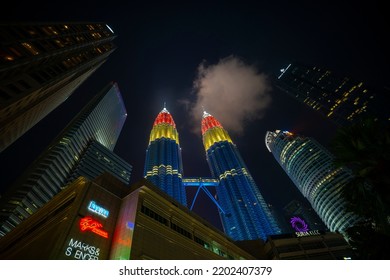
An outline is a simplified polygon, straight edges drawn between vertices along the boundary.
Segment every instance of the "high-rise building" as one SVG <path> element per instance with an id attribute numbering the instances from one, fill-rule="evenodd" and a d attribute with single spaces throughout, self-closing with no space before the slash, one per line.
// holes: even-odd
<path id="1" fill-rule="evenodd" d="M 275 85 L 294 98 L 310 107 L 325 117 L 333 121 L 339 125 L 345 125 L 365 117 L 372 117 L 380 121 L 386 122 L 390 121 L 390 114 L 387 106 L 389 93 L 384 88 L 383 90 L 369 86 L 365 83 L 346 77 L 336 74 L 331 71 L 317 67 L 308 66 L 297 63 L 294 63 L 287 66 L 278 77 Z"/>
<path id="2" fill-rule="evenodd" d="M 217 199 L 221 207 L 220 214 L 225 233 L 235 240 L 250 240 L 259 239 L 266 240 L 269 235 L 279 234 L 280 230 L 257 186 L 245 164 L 236 146 L 218 120 L 206 112 L 204 112 L 202 122 L 202 137 L 207 159 L 212 175 L 220 180 L 220 184 L 217 188 Z"/>
<path id="3" fill-rule="evenodd" d="M 313 208 L 328 228 L 332 231 L 344 232 L 349 227 L 353 225 L 359 220 L 358 216 L 346 210 L 346 201 L 341 197 L 341 192 L 346 183 L 350 181 L 352 177 L 352 172 L 343 167 L 335 167 L 333 164 L 334 156 L 315 140 L 307 137 L 292 134 L 291 132 L 278 130 L 274 132 L 268 131 L 265 138 L 266 147 L 273 155 L 302 194 L 310 203 Z"/>
<path id="4" fill-rule="evenodd" d="M 116 49 L 112 42 L 115 36 L 110 27 L 103 23 L 28 23 L 24 24 L 0 24 L 0 153 L 69 97 L 78 87 L 83 82 L 106 61 L 107 57 Z"/>
<path id="5" fill-rule="evenodd" d="M 79 160 L 76 166 L 73 170 L 67 181 L 69 183 L 81 176 L 91 180 L 103 173 L 106 172 L 111 174 L 127 185 L 130 183 L 130 178 L 132 169 L 131 165 L 116 154 L 111 150 L 106 147 L 95 140 L 91 140 L 90 142 L 81 155 Z"/>
<path id="6" fill-rule="evenodd" d="M 150 136 L 149 144 L 146 151 L 146 156 L 144 170 L 144 177 L 175 199 L 183 205 L 187 206 L 185 189 L 182 182 L 182 177 L 183 171 L 181 151 L 179 141 L 179 137 L 176 126 L 171 114 L 165 108 L 156 116 Z"/>
<path id="7" fill-rule="evenodd" d="M 117 175 L 118 178 L 124 179 L 123 172 L 131 172 L 131 166 L 114 156 L 104 157 L 108 150 L 113 150 L 127 116 L 126 110 L 117 83 L 110 83 L 86 105 L 58 136 L 51 143 L 45 151 L 40 155 L 11 187 L 0 201 L 0 237 L 8 233 L 21 222 L 35 212 L 63 189 L 65 185 L 74 174 L 89 176 L 94 173 L 99 173 L 103 169 Z M 113 168 L 108 165 L 102 167 L 101 163 L 107 159 L 112 162 L 119 161 L 122 168 L 118 169 Z M 91 162 L 93 157 L 97 158 L 95 165 L 88 165 L 87 162 Z M 91 145 L 91 141 L 96 141 L 101 145 L 94 144 Z M 99 146 L 105 146 L 105 151 Z M 95 171 L 88 170 L 95 169 Z"/>

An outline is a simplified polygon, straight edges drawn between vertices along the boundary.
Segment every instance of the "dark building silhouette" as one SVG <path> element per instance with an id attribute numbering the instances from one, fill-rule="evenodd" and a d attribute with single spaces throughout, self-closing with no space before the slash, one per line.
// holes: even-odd
<path id="1" fill-rule="evenodd" d="M 104 23 L 95 23 L 81 22 L 79 23 L 18 23 L 0 24 L 0 153 L 69 97 L 74 91 L 82 83 L 105 62 L 109 55 L 116 49 L 112 41 L 116 37 L 110 27 Z"/>
<path id="2" fill-rule="evenodd" d="M 390 91 L 369 85 L 361 81 L 356 81 L 350 78 L 339 75 L 329 70 L 314 66 L 308 66 L 297 63 L 292 63 L 282 70 L 276 81 L 276 86 L 294 98 L 310 107 L 325 117 L 331 120 L 338 125 L 347 125 L 351 123 L 367 117 L 371 117 L 382 122 L 390 122 L 390 110 L 388 110 L 388 105 L 390 101 Z"/>

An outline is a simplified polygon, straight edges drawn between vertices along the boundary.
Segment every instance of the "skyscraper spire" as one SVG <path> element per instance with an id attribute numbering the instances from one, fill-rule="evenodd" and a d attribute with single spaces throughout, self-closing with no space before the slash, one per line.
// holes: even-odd
<path id="1" fill-rule="evenodd" d="M 150 135 L 149 144 L 147 149 L 144 170 L 144 177 L 160 188 L 169 195 L 182 204 L 186 206 L 186 196 L 184 187 L 182 183 L 182 175 L 183 171 L 182 164 L 181 149 L 179 143 L 179 138 L 175 123 L 172 116 L 166 108 L 164 103 L 164 108 L 157 116 L 153 124 L 153 127 Z"/>
<path id="2" fill-rule="evenodd" d="M 280 233 L 280 230 L 257 186 L 249 172 L 237 148 L 232 141 L 229 135 L 218 120 L 208 113 L 204 111 L 201 125 L 203 141 L 207 159 L 212 175 L 220 180 L 220 184 L 217 188 L 217 194 L 218 200 L 224 212 L 220 211 L 221 220 L 226 234 L 235 240 L 250 240 L 259 239 L 266 240 L 267 236 Z"/>

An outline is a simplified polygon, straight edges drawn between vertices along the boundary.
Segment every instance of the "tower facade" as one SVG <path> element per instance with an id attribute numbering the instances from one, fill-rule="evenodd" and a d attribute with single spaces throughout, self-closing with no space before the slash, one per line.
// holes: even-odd
<path id="1" fill-rule="evenodd" d="M 78 87 L 82 83 L 105 62 L 107 58 L 115 49 L 112 41 L 115 37 L 113 31 L 105 23 L 58 23 L 54 24 L 42 23 L 33 23 L 29 24 L 0 24 L 0 153 L 69 97 Z"/>
<path id="2" fill-rule="evenodd" d="M 82 166 L 87 158 L 83 159 L 83 155 L 88 155 L 91 141 L 96 141 L 110 151 L 113 150 L 127 116 L 126 110 L 118 86 L 114 83 L 110 83 L 83 108 L 79 113 L 55 139 L 49 146 L 31 165 L 11 187 L 0 201 L 0 237 L 6 234 L 48 202 L 58 193 L 62 190 L 73 174 L 85 175 L 90 178 L 90 172 L 85 172 L 89 169 L 84 165 L 84 173 Z M 100 164 L 96 161 L 95 166 L 90 164 L 89 168 L 101 170 Z M 106 168 L 110 173 L 115 174 L 111 168 Z"/>
<path id="3" fill-rule="evenodd" d="M 342 187 L 352 178 L 352 174 L 348 169 L 341 167 L 337 168 L 333 166 L 333 155 L 317 142 L 313 139 L 293 134 L 289 132 L 276 130 L 275 132 L 267 131 L 265 140 L 267 148 L 271 152 L 293 182 L 303 195 L 311 204 L 313 208 L 328 228 L 332 231 L 344 232 L 349 227 L 355 224 L 360 218 L 353 213 L 346 211 L 346 203 L 341 196 Z"/>
<path id="4" fill-rule="evenodd" d="M 182 176 L 183 172 L 181 150 L 179 142 L 179 137 L 176 126 L 171 114 L 165 108 L 156 116 L 150 136 L 149 144 L 146 151 L 146 156 L 144 170 L 144 177 L 186 207 L 187 206 L 185 189 L 182 182 Z"/>
<path id="5" fill-rule="evenodd" d="M 297 63 L 293 63 L 282 69 L 275 85 L 294 98 L 310 107 L 325 117 L 340 125 L 346 125 L 365 117 L 372 117 L 380 121 L 386 122 L 390 121 L 390 114 L 388 109 L 385 104 L 389 103 L 388 94 L 385 89 L 381 90 L 377 88 L 370 87 L 365 83 L 351 79 L 351 78 L 338 75 L 329 70 L 305 65 Z"/>
<path id="6" fill-rule="evenodd" d="M 202 122 L 202 137 L 207 159 L 212 175 L 220 180 L 220 184 L 217 188 L 217 199 L 221 207 L 220 214 L 223 226 L 226 234 L 235 240 L 250 240 L 259 239 L 266 240 L 269 235 L 279 234 L 280 230 L 257 186 L 247 168 L 237 148 L 226 131 L 222 126 L 219 121 L 209 114 L 204 111 Z"/>

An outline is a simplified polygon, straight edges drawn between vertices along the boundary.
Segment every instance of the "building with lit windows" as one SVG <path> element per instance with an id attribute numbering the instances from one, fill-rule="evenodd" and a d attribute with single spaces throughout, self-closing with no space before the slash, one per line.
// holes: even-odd
<path id="1" fill-rule="evenodd" d="M 111 53 L 116 49 L 112 41 L 116 37 L 110 27 L 104 23 L 16 23 L 14 24 L 0 24 L 0 153 L 63 102 L 93 73 L 103 64 Z"/>
<path id="2" fill-rule="evenodd" d="M 157 186 L 173 198 L 185 206 L 187 206 L 185 189 L 182 182 L 182 177 L 183 171 L 181 151 L 179 141 L 179 137 L 176 126 L 171 114 L 170 114 L 165 107 L 157 116 L 154 122 L 146 152 L 146 156 L 144 170 L 144 177 Z"/>
<path id="3" fill-rule="evenodd" d="M 189 260 L 203 259 L 216 260 L 230 259 L 234 260 L 255 259 L 253 256 L 234 244 L 233 240 L 204 220 L 178 203 L 163 191 L 144 179 L 134 184 L 130 188 L 111 175 L 106 173 L 93 180 L 80 177 L 73 182 L 51 201 L 26 220 L 10 234 L 0 240 L 0 259 L 56 259 L 79 260 L 136 260 L 149 259 L 172 260 L 176 259 Z"/>
<path id="4" fill-rule="evenodd" d="M 315 140 L 304 136 L 296 135 L 286 131 L 277 131 L 272 132 L 268 131 L 265 138 L 266 147 L 273 155 L 302 194 L 310 203 L 312 207 L 328 228 L 332 231 L 344 232 L 349 227 L 359 221 L 359 217 L 352 213 L 346 211 L 345 202 L 341 196 L 341 192 L 346 183 L 352 179 L 352 173 L 348 169 L 341 167 L 334 167 L 333 162 L 334 156 Z"/>
<path id="5" fill-rule="evenodd" d="M 385 122 L 390 121 L 390 114 L 387 105 L 389 101 L 388 97 L 389 93 L 384 90 L 380 90 L 369 86 L 365 83 L 361 82 L 336 74 L 331 71 L 317 67 L 308 66 L 297 63 L 292 63 L 282 70 L 276 82 L 276 86 L 294 98 L 310 107 L 325 117 L 340 125 L 345 125 L 366 117 L 372 117 L 377 120 Z"/>
<path id="6" fill-rule="evenodd" d="M 14 183 L 0 200 L 0 237 L 8 233 L 24 220 L 29 217 L 61 191 L 70 180 L 81 175 L 90 178 L 106 170 L 123 181 L 129 182 L 131 166 L 112 153 L 127 116 L 126 110 L 117 83 L 110 83 L 87 104 L 41 154 Z"/>
<path id="7" fill-rule="evenodd" d="M 218 120 L 206 112 L 204 112 L 201 126 L 203 143 L 206 153 L 206 157 L 213 177 L 218 178 L 220 182 L 216 190 L 217 196 L 217 200 L 221 207 L 220 214 L 225 233 L 234 240 L 250 240 L 259 239 L 266 240 L 269 235 L 279 234 L 280 230 L 258 188 L 244 162 L 236 146 L 231 139 L 229 135 Z"/>

